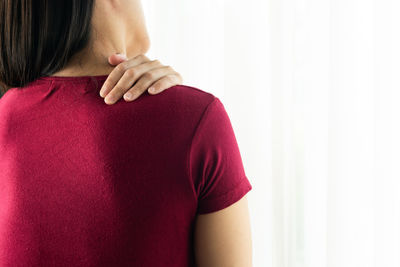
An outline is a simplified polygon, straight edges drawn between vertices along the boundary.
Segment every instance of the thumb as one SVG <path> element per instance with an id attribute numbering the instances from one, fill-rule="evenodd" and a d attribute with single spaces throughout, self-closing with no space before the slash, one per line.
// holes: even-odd
<path id="1" fill-rule="evenodd" d="M 112 55 L 108 57 L 108 60 L 109 64 L 113 65 L 117 65 L 122 62 L 123 62 L 128 59 L 127 58 L 124 54 L 120 54 L 116 53 L 117 54 L 112 54 Z"/>

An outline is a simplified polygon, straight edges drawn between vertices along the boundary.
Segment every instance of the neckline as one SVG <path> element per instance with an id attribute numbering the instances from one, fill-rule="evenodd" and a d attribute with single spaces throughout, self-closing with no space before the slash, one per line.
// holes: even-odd
<path id="1" fill-rule="evenodd" d="M 101 81 L 106 80 L 109 75 L 107 74 L 103 74 L 105 75 L 96 75 L 92 76 L 88 75 L 82 76 L 42 76 L 37 79 L 37 80 L 48 81 L 62 81 L 81 82 L 85 82 L 95 80 Z"/>

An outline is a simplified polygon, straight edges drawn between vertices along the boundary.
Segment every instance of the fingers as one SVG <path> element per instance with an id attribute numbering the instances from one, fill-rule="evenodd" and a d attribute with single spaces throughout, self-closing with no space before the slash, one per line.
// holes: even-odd
<path id="1" fill-rule="evenodd" d="M 134 58 L 128 60 L 123 55 L 113 54 L 108 58 L 108 62 L 112 65 L 117 65 L 110 74 L 109 74 L 100 91 L 100 96 L 105 97 L 104 101 L 108 104 L 113 104 L 119 100 L 123 95 L 126 102 L 127 101 L 132 101 L 149 89 L 149 93 L 156 94 L 175 85 L 182 83 L 182 78 L 180 74 L 174 71 L 172 67 L 163 65 L 157 60 L 149 60 L 145 55 L 141 54 Z M 155 88 L 155 92 L 154 92 L 148 88 L 151 86 Z"/>
<path id="2" fill-rule="evenodd" d="M 136 57 L 129 60 L 123 62 L 117 65 L 108 76 L 102 87 L 100 91 L 100 97 L 104 97 L 108 94 L 121 78 L 125 72 L 127 70 L 144 62 L 148 62 L 149 60 L 146 56 L 141 54 Z"/>
<path id="3" fill-rule="evenodd" d="M 181 84 L 182 82 L 180 75 L 175 75 L 172 74 L 165 76 L 160 79 L 151 86 L 148 91 L 151 94 L 157 94 L 170 87 Z"/>
<path id="4" fill-rule="evenodd" d="M 144 74 L 154 69 L 160 65 L 158 59 L 153 61 L 147 62 L 139 65 L 134 68 L 131 68 L 125 71 L 125 72 L 111 91 L 107 95 L 104 101 L 108 104 L 112 104 L 122 97 L 123 94 Z"/>
<path id="5" fill-rule="evenodd" d="M 111 55 L 108 59 L 109 64 L 112 65 L 118 65 L 118 64 L 123 62 L 127 60 L 127 59 L 126 55 L 122 54 L 115 54 Z"/>
<path id="6" fill-rule="evenodd" d="M 168 81 L 169 84 L 174 84 L 180 81 L 175 73 L 170 66 L 162 66 L 164 67 L 154 69 L 149 71 L 142 75 L 142 76 L 137 82 L 126 94 L 130 93 L 132 97 L 130 98 L 124 96 L 125 101 L 133 101 L 138 97 L 152 85 L 156 86 L 156 82 L 162 78 L 166 79 L 161 83 L 165 83 Z M 169 88 L 170 87 L 165 87 L 161 89 Z"/>

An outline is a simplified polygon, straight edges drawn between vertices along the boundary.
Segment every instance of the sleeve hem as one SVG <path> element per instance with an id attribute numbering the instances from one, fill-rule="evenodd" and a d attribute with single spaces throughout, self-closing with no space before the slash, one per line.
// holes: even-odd
<path id="1" fill-rule="evenodd" d="M 202 214 L 209 213 L 221 210 L 230 206 L 238 201 L 244 197 L 252 188 L 252 186 L 248 179 L 245 175 L 241 182 L 232 190 L 222 195 L 215 197 L 202 200 L 202 204 L 198 206 L 197 214 Z"/>

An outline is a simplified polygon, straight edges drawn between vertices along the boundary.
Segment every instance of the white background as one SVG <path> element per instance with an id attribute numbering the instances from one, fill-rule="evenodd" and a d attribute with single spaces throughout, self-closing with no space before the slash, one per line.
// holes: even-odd
<path id="1" fill-rule="evenodd" d="M 183 75 L 185 84 L 210 92 L 221 99 L 231 119 L 240 148 L 246 173 L 254 189 L 248 193 L 253 237 L 253 260 L 256 267 L 400 267 L 400 51 L 400 1 L 396 0 L 226 0 L 143 0 L 152 45 L 148 56 L 172 67 Z"/>

